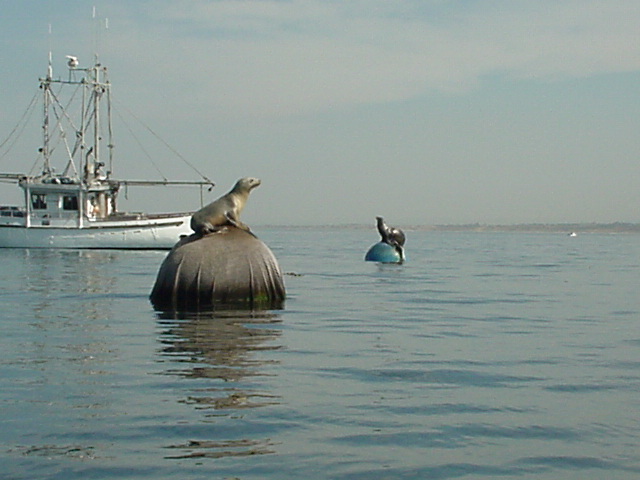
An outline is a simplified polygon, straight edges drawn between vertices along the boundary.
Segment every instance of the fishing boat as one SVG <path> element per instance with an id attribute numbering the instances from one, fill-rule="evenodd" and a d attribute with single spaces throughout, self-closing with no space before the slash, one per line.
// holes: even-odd
<path id="1" fill-rule="evenodd" d="M 111 96 L 107 68 L 99 63 L 97 55 L 92 66 L 82 69 L 76 57 L 67 56 L 68 78 L 54 78 L 50 52 L 47 75 L 39 80 L 43 103 L 42 145 L 38 150 L 38 170 L 34 173 L 0 173 L 0 181 L 16 184 L 22 191 L 23 205 L 0 205 L 0 247 L 100 249 L 170 249 L 183 236 L 191 233 L 189 224 L 192 212 L 152 214 L 119 212 L 117 206 L 117 195 L 123 187 L 144 186 L 194 185 L 212 187 L 213 183 L 203 175 L 203 181 L 133 180 L 120 180 L 113 178 L 113 149 L 111 119 Z M 64 90 L 72 90 L 68 97 L 62 94 Z M 56 169 L 58 164 L 65 166 L 59 173 Z"/>

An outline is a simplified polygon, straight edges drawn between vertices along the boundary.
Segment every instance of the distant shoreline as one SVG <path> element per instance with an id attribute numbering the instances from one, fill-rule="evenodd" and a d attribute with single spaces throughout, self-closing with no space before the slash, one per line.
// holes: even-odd
<path id="1" fill-rule="evenodd" d="M 405 231 L 463 232 L 511 232 L 534 233 L 562 233 L 567 234 L 574 233 L 640 233 L 640 223 L 613 222 L 615 223 L 532 223 L 501 225 L 493 224 L 482 224 L 478 223 L 470 224 L 421 225 L 398 225 Z M 261 225 L 265 228 L 317 229 L 333 229 L 337 228 L 344 229 L 375 229 L 375 225 L 355 224 L 337 224 L 333 225 Z"/>
<path id="2" fill-rule="evenodd" d="M 435 225 L 432 230 L 441 231 L 461 231 L 492 232 L 515 232 L 538 233 L 565 233 L 569 234 L 573 232 L 578 233 L 640 233 L 640 224 L 632 223 L 614 222 L 616 223 L 569 223 L 547 224 L 536 223 L 526 224 L 502 225 L 469 224 L 461 225 Z"/>

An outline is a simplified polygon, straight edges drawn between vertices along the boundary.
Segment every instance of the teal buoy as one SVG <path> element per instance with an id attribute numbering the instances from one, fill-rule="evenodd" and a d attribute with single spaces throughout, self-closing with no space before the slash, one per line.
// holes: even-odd
<path id="1" fill-rule="evenodd" d="M 402 263 L 403 260 L 399 252 L 392 246 L 382 241 L 373 245 L 367 252 L 365 256 L 365 261 L 368 261 L 384 263 Z"/>

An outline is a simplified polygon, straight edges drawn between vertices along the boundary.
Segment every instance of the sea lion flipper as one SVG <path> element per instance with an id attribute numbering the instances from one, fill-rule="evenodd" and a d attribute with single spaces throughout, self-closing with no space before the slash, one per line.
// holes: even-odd
<path id="1" fill-rule="evenodd" d="M 234 226 L 238 227 L 238 224 L 242 223 L 240 221 L 234 213 L 234 211 L 229 210 L 224 213 L 225 218 L 226 218 L 228 223 Z"/>
<path id="2" fill-rule="evenodd" d="M 226 212 L 226 214 L 225 215 L 229 224 L 234 226 L 237 228 L 250 232 L 250 227 L 241 221 L 234 215 L 233 216 L 233 212 Z"/>

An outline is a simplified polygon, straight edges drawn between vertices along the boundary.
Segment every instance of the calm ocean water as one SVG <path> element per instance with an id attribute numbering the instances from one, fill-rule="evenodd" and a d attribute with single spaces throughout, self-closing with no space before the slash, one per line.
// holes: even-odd
<path id="1" fill-rule="evenodd" d="M 275 253 L 286 276 L 288 299 L 283 311 L 179 315 L 155 313 L 147 298 L 165 252 L 0 250 L 4 274 L 1 279 L 0 396 L 0 479 L 243 479 L 640 479 L 640 236 L 592 234 L 463 233 L 407 231 L 407 264 L 379 265 L 362 261 L 367 248 L 379 239 L 373 229 L 254 229 Z"/>

